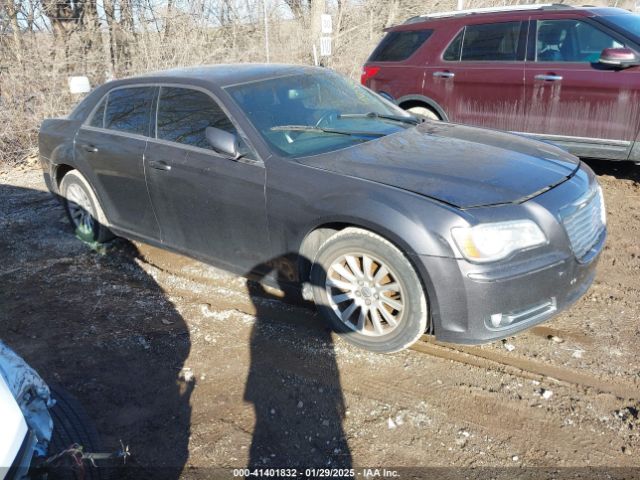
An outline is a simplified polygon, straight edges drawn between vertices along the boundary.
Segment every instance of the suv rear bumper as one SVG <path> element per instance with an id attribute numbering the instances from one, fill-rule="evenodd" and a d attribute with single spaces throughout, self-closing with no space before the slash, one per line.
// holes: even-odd
<path id="1" fill-rule="evenodd" d="M 601 235 L 593 249 L 596 253 L 585 263 L 581 263 L 573 256 L 550 254 L 524 263 L 508 265 L 499 269 L 484 268 L 461 259 L 420 256 L 419 261 L 434 282 L 430 292 L 430 304 L 435 336 L 440 341 L 467 344 L 479 344 L 506 337 L 546 320 L 567 308 L 584 295 L 594 280 L 597 262 L 606 238 L 606 229 Z M 497 325 L 499 319 L 503 324 Z"/>

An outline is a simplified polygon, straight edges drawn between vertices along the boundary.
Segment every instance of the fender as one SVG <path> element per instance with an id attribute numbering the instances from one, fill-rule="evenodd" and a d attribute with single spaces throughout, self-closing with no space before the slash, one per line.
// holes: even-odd
<path id="1" fill-rule="evenodd" d="M 440 116 L 442 120 L 448 122 L 449 118 L 443 108 L 434 100 L 428 97 L 421 95 L 411 94 L 401 97 L 395 101 L 399 106 L 407 102 L 419 102 L 423 103 L 431 108 Z"/>
<path id="2" fill-rule="evenodd" d="M 375 199 L 352 191 L 347 194 L 337 194 L 324 197 L 316 201 L 324 206 L 327 214 L 316 217 L 312 223 L 301 224 L 289 242 L 289 250 L 298 252 L 309 234 L 315 230 L 332 224 L 354 226 L 370 230 L 384 237 L 408 255 L 424 255 L 453 258 L 455 255 L 447 239 L 434 232 L 441 231 L 449 231 L 451 223 L 450 207 L 437 203 L 419 195 L 408 192 L 400 197 L 396 195 L 385 195 L 382 187 Z M 465 223 L 459 215 L 460 222 Z M 327 212 L 341 212 L 336 214 Z"/>

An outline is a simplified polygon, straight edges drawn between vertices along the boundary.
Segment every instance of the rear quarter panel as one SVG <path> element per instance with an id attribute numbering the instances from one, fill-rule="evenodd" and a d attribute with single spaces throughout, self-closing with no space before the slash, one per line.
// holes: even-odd
<path id="1" fill-rule="evenodd" d="M 57 118 L 53 119 L 45 119 L 41 125 L 38 138 L 39 144 L 39 157 L 45 178 L 45 181 L 50 191 L 57 192 L 57 186 L 54 181 L 55 177 L 55 170 L 58 165 L 65 164 L 75 167 L 74 152 L 74 138 L 81 124 L 81 120 L 75 120 L 67 118 Z"/>

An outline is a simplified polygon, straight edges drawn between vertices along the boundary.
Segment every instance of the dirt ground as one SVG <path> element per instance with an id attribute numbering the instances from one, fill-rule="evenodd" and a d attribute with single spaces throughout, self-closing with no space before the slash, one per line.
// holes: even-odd
<path id="1" fill-rule="evenodd" d="M 313 309 L 283 301 L 276 291 L 265 290 L 215 268 L 141 244 L 118 240 L 98 251 L 74 238 L 60 205 L 46 191 L 38 169 L 0 171 L 0 336 L 42 374 L 46 381 L 64 386 L 83 402 L 108 448 L 116 448 L 121 438 L 133 454 L 127 475 L 133 478 L 183 478 L 231 476 L 232 472 L 215 468 L 274 467 L 353 467 L 358 468 L 443 467 L 439 470 L 400 471 L 410 476 L 499 478 L 565 478 L 640 477 L 640 167 L 591 162 L 603 186 L 607 203 L 610 234 L 593 287 L 575 306 L 545 324 L 508 339 L 479 347 L 442 346 L 426 336 L 414 349 L 394 355 L 373 355 L 344 343 L 329 332 Z"/>

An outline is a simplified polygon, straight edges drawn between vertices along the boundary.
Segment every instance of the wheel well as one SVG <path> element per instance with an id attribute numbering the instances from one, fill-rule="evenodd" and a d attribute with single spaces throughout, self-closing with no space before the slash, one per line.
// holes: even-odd
<path id="1" fill-rule="evenodd" d="M 299 262 L 298 260 L 299 279 L 304 282 L 308 279 L 311 272 L 311 267 L 315 257 L 316 253 L 321 245 L 330 237 L 337 232 L 353 225 L 345 223 L 330 223 L 318 227 L 307 234 L 302 243 L 299 250 Z"/>
<path id="2" fill-rule="evenodd" d="M 74 170 L 74 168 L 68 165 L 64 164 L 61 164 L 56 167 L 55 172 L 55 182 L 56 188 L 59 188 L 61 182 L 63 178 L 69 171 Z"/>
<path id="3" fill-rule="evenodd" d="M 330 223 L 318 227 L 311 231 L 304 239 L 299 250 L 298 262 L 299 280 L 302 282 L 307 282 L 311 273 L 311 269 L 316 253 L 322 244 L 330 237 L 336 233 L 348 227 L 362 228 L 368 230 L 367 228 L 355 224 L 345 223 Z M 423 290 L 429 306 L 429 316 L 426 333 L 434 333 L 434 323 L 432 318 L 432 314 L 430 294 L 429 290 L 421 273 L 419 266 L 414 263 L 415 259 L 409 258 L 421 282 Z M 397 243 L 390 239 L 386 239 L 390 242 L 398 247 Z M 381 235 L 384 239 L 386 236 Z"/>
<path id="4" fill-rule="evenodd" d="M 417 100 L 410 100 L 405 102 L 404 102 L 399 105 L 402 109 L 407 110 L 414 107 L 423 107 L 433 112 L 436 116 L 442 120 L 442 115 L 434 108 L 430 105 L 424 102 Z"/>

